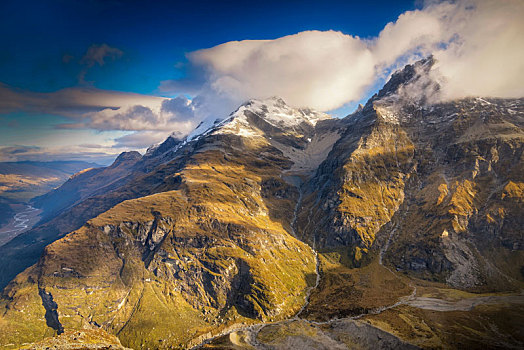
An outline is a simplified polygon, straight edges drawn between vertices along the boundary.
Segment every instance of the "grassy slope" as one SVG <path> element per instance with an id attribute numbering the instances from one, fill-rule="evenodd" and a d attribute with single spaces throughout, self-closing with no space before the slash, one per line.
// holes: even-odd
<path id="1" fill-rule="evenodd" d="M 253 322 L 257 319 L 276 319 L 289 316 L 298 310 L 303 303 L 307 277 L 315 272 L 314 255 L 309 247 L 292 237 L 287 231 L 292 213 L 294 191 L 273 174 L 286 161 L 264 163 L 264 157 L 279 157 L 266 143 L 244 145 L 242 153 L 230 147 L 227 155 L 211 146 L 194 155 L 193 159 L 182 171 L 165 176 L 181 179 L 180 189 L 156 194 L 123 202 L 91 221 L 85 226 L 48 246 L 39 264 L 20 275 L 15 283 L 6 289 L 7 298 L 3 298 L 4 312 L 1 319 L 3 343 L 17 342 L 16 332 L 27 333 L 26 338 L 36 340 L 51 330 L 45 326 L 44 312 L 36 290 L 36 285 L 50 293 L 57 304 L 60 320 L 66 329 L 78 328 L 95 322 L 119 336 L 126 346 L 139 347 L 145 344 L 151 347 L 184 347 L 190 340 L 238 322 Z M 147 232 L 156 219 L 163 237 L 153 243 Z M 279 188 L 287 190 L 287 198 L 273 196 Z M 11 307 L 35 309 L 31 314 L 22 313 Z M 263 190 L 261 185 L 270 179 L 273 185 Z M 238 278 L 240 285 L 230 288 Z M 14 319 L 19 320 L 16 327 L 10 322 Z M 237 286 L 243 294 L 235 295 Z M 34 331 L 28 332 L 28 324 Z"/>

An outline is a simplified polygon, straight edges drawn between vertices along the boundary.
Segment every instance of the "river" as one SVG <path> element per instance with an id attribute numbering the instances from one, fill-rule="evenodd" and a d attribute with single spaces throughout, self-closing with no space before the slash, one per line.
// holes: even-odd
<path id="1" fill-rule="evenodd" d="M 28 204 L 25 208 L 17 212 L 13 217 L 8 224 L 0 228 L 0 246 L 4 245 L 17 236 L 22 233 L 32 228 L 38 221 L 40 217 L 42 210 L 33 207 Z"/>

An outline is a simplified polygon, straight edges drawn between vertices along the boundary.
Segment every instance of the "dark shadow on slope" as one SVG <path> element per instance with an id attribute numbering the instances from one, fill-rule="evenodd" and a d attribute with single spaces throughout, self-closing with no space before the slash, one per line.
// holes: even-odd
<path id="1" fill-rule="evenodd" d="M 53 300 L 53 296 L 50 292 L 46 292 L 43 288 L 39 288 L 39 294 L 42 300 L 42 303 L 46 311 L 45 316 L 47 326 L 55 330 L 58 335 L 63 333 L 64 329 L 59 320 L 58 312 L 57 311 L 58 307 L 57 303 Z"/>

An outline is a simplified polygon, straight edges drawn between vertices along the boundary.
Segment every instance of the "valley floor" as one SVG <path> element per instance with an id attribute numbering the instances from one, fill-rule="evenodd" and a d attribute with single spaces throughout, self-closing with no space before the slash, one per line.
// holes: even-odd
<path id="1" fill-rule="evenodd" d="M 524 343 L 520 317 L 524 312 L 524 294 L 474 294 L 452 289 L 444 285 L 411 278 L 391 271 L 376 261 L 365 267 L 350 269 L 334 262 L 332 253 L 319 254 L 321 263 L 321 279 L 301 314 L 287 320 L 234 328 L 202 341 L 193 348 L 220 349 L 360 349 L 471 348 L 521 348 Z"/>
<path id="2" fill-rule="evenodd" d="M 24 206 L 20 205 L 20 208 L 9 222 L 9 223 L 2 227 L 0 227 L 0 246 L 4 245 L 17 236 L 26 231 L 30 229 L 39 221 L 42 210 L 33 207 L 28 205 Z"/>

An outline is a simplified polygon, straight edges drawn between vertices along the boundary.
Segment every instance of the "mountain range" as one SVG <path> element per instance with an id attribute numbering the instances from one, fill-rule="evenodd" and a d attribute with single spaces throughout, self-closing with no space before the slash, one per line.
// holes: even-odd
<path id="1" fill-rule="evenodd" d="M 101 165 L 93 163 L 81 161 L 51 161 L 47 162 L 27 161 L 21 161 L 19 162 L 0 162 L 0 227 L 8 223 L 15 213 L 34 197 L 44 194 L 53 189 L 58 187 L 72 175 L 84 169 L 98 167 Z"/>
<path id="2" fill-rule="evenodd" d="M 94 344 L 93 348 L 191 348 L 236 349 L 519 348 L 523 346 L 524 278 L 524 162 L 523 153 L 524 99 L 468 98 L 450 101 L 438 101 L 440 86 L 428 75 L 435 61 L 431 57 L 399 70 L 364 106 L 341 120 L 310 109 L 289 107 L 280 97 L 246 102 L 225 119 L 209 119 L 183 140 L 171 136 L 142 155 L 137 152 L 122 153 L 110 167 L 92 169 L 76 174 L 60 187 L 31 202 L 44 211 L 41 223 L 0 248 L 0 273 L 3 292 L 0 302 L 0 343 L 9 348 L 85 344 Z"/>
<path id="3" fill-rule="evenodd" d="M 21 161 L 19 162 L 0 162 L 0 196 L 13 202 L 26 202 L 38 195 L 46 193 L 54 188 L 59 186 L 72 175 L 84 169 L 96 167 L 100 167 L 100 165 L 93 163 L 81 161 L 51 161 L 47 162 L 27 161 Z"/>

